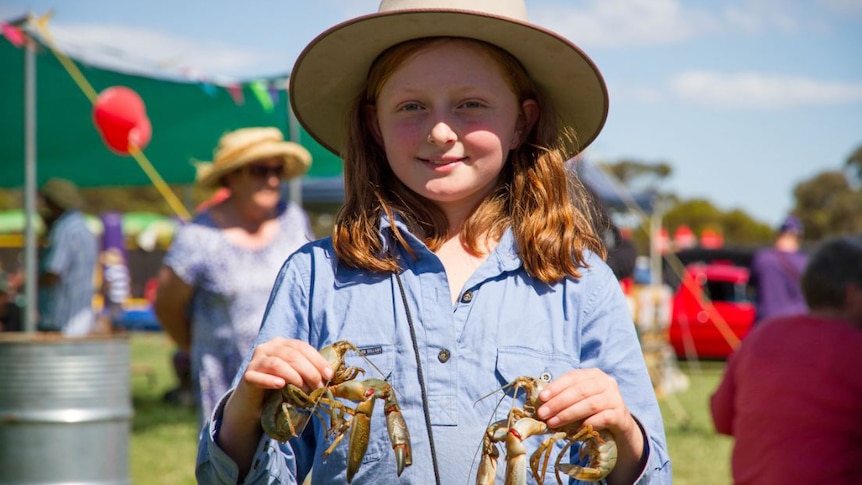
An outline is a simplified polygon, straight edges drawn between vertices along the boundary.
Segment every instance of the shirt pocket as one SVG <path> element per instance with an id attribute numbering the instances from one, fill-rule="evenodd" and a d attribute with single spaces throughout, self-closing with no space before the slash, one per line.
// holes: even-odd
<path id="1" fill-rule="evenodd" d="M 556 379 L 577 366 L 576 360 L 571 356 L 560 353 L 548 353 L 525 347 L 502 347 L 497 350 L 496 374 L 501 386 L 505 386 L 519 377 L 531 377 L 548 381 Z M 505 419 L 510 410 L 514 407 L 524 408 L 525 390 L 521 389 L 515 398 L 512 397 L 512 388 L 505 388 L 506 396 L 500 402 L 497 408 L 495 419 Z M 531 436 L 523 441 L 528 454 L 533 454 L 549 434 Z M 556 440 L 550 453 L 552 463 L 563 450 L 566 440 Z M 544 480 L 544 484 L 554 482 L 553 464 L 547 470 Z M 571 460 L 564 458 L 562 462 L 571 462 Z"/>
<path id="2" fill-rule="evenodd" d="M 520 376 L 527 376 L 550 381 L 577 367 L 577 361 L 571 356 L 560 353 L 552 353 L 540 351 L 526 347 L 501 347 L 497 349 L 496 366 L 496 374 L 501 386 L 510 383 Z"/>
<path id="3" fill-rule="evenodd" d="M 549 382 L 569 371 L 577 365 L 574 359 L 565 354 L 544 352 L 529 348 L 528 347 L 501 347 L 497 349 L 496 368 L 496 376 L 506 395 L 498 404 L 495 419 L 504 419 L 512 406 L 524 408 L 526 392 L 523 388 L 518 393 L 513 399 L 513 389 L 507 386 L 521 376 L 531 377 Z"/>
<path id="4" fill-rule="evenodd" d="M 395 345 L 367 342 L 357 339 L 350 340 L 359 349 L 359 353 L 351 350 L 344 357 L 344 366 L 364 369 L 364 373 L 357 375 L 355 381 L 364 381 L 369 379 L 386 380 L 390 378 L 394 369 L 395 357 Z M 384 404 L 380 398 L 375 403 L 370 422 L 370 430 L 368 447 L 363 459 L 363 464 L 379 460 L 384 453 L 392 453 L 390 441 L 388 435 L 384 410 Z M 333 452 L 328 461 L 343 461 L 345 469 L 350 435 L 348 430 L 348 434 Z M 355 408 L 357 403 L 344 399 L 340 400 L 351 408 Z M 327 441 L 327 447 L 332 443 Z"/>

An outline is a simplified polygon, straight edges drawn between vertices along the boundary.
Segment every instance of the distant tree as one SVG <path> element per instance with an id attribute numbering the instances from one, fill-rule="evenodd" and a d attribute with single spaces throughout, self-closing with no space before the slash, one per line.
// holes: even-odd
<path id="1" fill-rule="evenodd" d="M 845 163 L 845 165 L 851 172 L 855 177 L 856 187 L 862 186 L 862 145 L 860 145 L 848 158 Z"/>
<path id="2" fill-rule="evenodd" d="M 611 163 L 600 163 L 599 165 L 619 180 L 624 185 L 634 191 L 645 190 L 650 190 L 659 192 L 659 184 L 672 174 L 672 167 L 667 163 L 663 162 L 651 163 L 628 159 L 623 159 L 619 161 Z"/>
<path id="3" fill-rule="evenodd" d="M 826 171 L 796 185 L 793 193 L 796 202 L 793 211 L 803 223 L 805 228 L 805 239 L 811 241 L 817 241 L 830 236 L 862 232 L 862 189 L 851 187 L 844 173 L 840 171 Z"/>
<path id="4" fill-rule="evenodd" d="M 713 205 L 710 201 L 703 199 L 693 199 L 685 201 L 681 201 L 668 209 L 665 213 L 663 219 L 665 227 L 674 229 L 681 225 L 686 225 L 692 229 L 695 233 L 699 233 L 704 227 L 715 227 L 719 225 L 723 215 L 722 211 Z"/>
<path id="5" fill-rule="evenodd" d="M 774 229 L 767 224 L 756 220 L 740 209 L 735 209 L 724 214 L 722 220 L 721 226 L 726 240 L 742 245 L 757 245 L 764 244 L 769 241 L 774 237 Z"/>
<path id="6" fill-rule="evenodd" d="M 768 243 L 775 233 L 772 228 L 738 209 L 727 212 L 714 206 L 712 202 L 704 199 L 683 200 L 674 193 L 660 190 L 660 185 L 672 172 L 672 166 L 666 162 L 651 163 L 629 159 L 623 159 L 617 162 L 601 164 L 602 168 L 609 172 L 633 192 L 641 190 L 652 190 L 659 194 L 661 205 L 666 208 L 662 220 L 663 226 L 667 228 L 671 237 L 679 226 L 686 225 L 698 236 L 707 228 L 716 230 L 724 237 L 725 244 L 736 245 L 754 245 Z M 649 244 L 648 235 L 648 221 L 642 221 L 643 227 L 632 236 L 640 252 L 648 251 Z"/>
<path id="7" fill-rule="evenodd" d="M 710 201 L 703 199 L 693 199 L 679 202 L 670 208 L 664 215 L 664 226 L 668 228 L 671 235 L 680 225 L 687 225 L 695 234 L 699 235 L 707 228 L 717 229 L 724 239 L 726 245 L 757 245 L 769 242 L 774 234 L 774 230 L 767 225 L 756 220 L 740 209 L 736 209 L 726 212 L 714 206 Z"/>

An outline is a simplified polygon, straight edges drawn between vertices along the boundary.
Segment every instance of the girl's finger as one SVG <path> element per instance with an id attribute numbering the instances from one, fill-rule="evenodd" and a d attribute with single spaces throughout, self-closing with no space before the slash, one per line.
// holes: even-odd
<path id="1" fill-rule="evenodd" d="M 603 409 L 601 395 L 584 395 L 575 389 L 567 389 L 550 401 L 542 405 L 537 412 L 541 419 L 545 420 L 550 427 L 557 427 L 565 425 L 572 422 L 583 420 Z"/>
<path id="2" fill-rule="evenodd" d="M 308 390 L 322 387 L 327 379 L 331 377 L 332 371 L 329 364 L 316 349 L 305 342 L 295 340 L 275 339 L 261 346 L 256 350 L 251 369 L 282 378 L 286 382 Z"/>
<path id="3" fill-rule="evenodd" d="M 266 389 L 279 389 L 285 386 L 288 382 L 283 378 L 267 373 L 259 372 L 251 370 L 247 370 L 243 377 L 246 382 L 255 386 Z"/>

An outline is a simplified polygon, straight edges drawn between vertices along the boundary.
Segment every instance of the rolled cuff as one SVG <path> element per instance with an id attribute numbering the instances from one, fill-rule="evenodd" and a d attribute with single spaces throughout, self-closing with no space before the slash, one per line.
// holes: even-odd
<path id="1" fill-rule="evenodd" d="M 665 452 L 654 452 L 662 447 L 654 446 L 654 442 L 650 438 L 641 422 L 633 416 L 642 434 L 644 445 L 644 451 L 639 464 L 640 468 L 637 479 L 634 481 L 634 485 L 657 485 L 672 484 L 671 462 Z"/>
<path id="2" fill-rule="evenodd" d="M 279 450 L 279 444 L 264 434 L 257 446 L 249 473 L 240 481 L 238 465 L 218 446 L 217 441 L 223 417 L 224 407 L 234 389 L 230 389 L 220 400 L 216 406 L 211 417 L 202 428 L 200 436 L 196 469 L 196 476 L 198 483 L 234 485 L 239 484 L 296 484 L 295 470 L 291 469 L 288 462 Z"/>

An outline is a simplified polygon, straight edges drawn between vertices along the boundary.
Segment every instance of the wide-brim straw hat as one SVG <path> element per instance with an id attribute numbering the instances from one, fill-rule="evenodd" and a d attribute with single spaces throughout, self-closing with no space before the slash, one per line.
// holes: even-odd
<path id="1" fill-rule="evenodd" d="M 221 137 L 214 152 L 214 158 L 212 162 L 195 162 L 197 173 L 197 184 L 208 187 L 217 186 L 223 176 L 253 162 L 274 157 L 281 157 L 284 164 L 284 179 L 290 179 L 303 174 L 307 172 L 311 164 L 311 155 L 307 149 L 296 143 L 284 140 L 282 132 L 278 128 L 272 127 L 253 127 L 239 129 L 225 134 Z"/>
<path id="2" fill-rule="evenodd" d="M 81 210 L 84 205 L 84 200 L 76 184 L 67 179 L 57 178 L 51 178 L 45 182 L 39 190 L 39 192 L 43 197 L 64 210 Z"/>
<path id="3" fill-rule="evenodd" d="M 290 75 L 290 100 L 294 113 L 307 132 L 330 151 L 339 154 L 345 141 L 348 111 L 363 87 L 370 67 L 379 54 L 388 48 L 405 41 L 427 37 L 460 37 L 480 40 L 500 47 L 515 57 L 540 89 L 546 102 L 552 103 L 563 125 L 574 129 L 578 142 L 576 149 L 579 153 L 596 138 L 605 123 L 608 111 L 608 92 L 600 72 L 591 59 L 577 46 L 559 34 L 528 22 L 525 0 L 382 0 L 377 13 L 361 16 L 336 25 L 316 37 L 300 54 Z"/>

